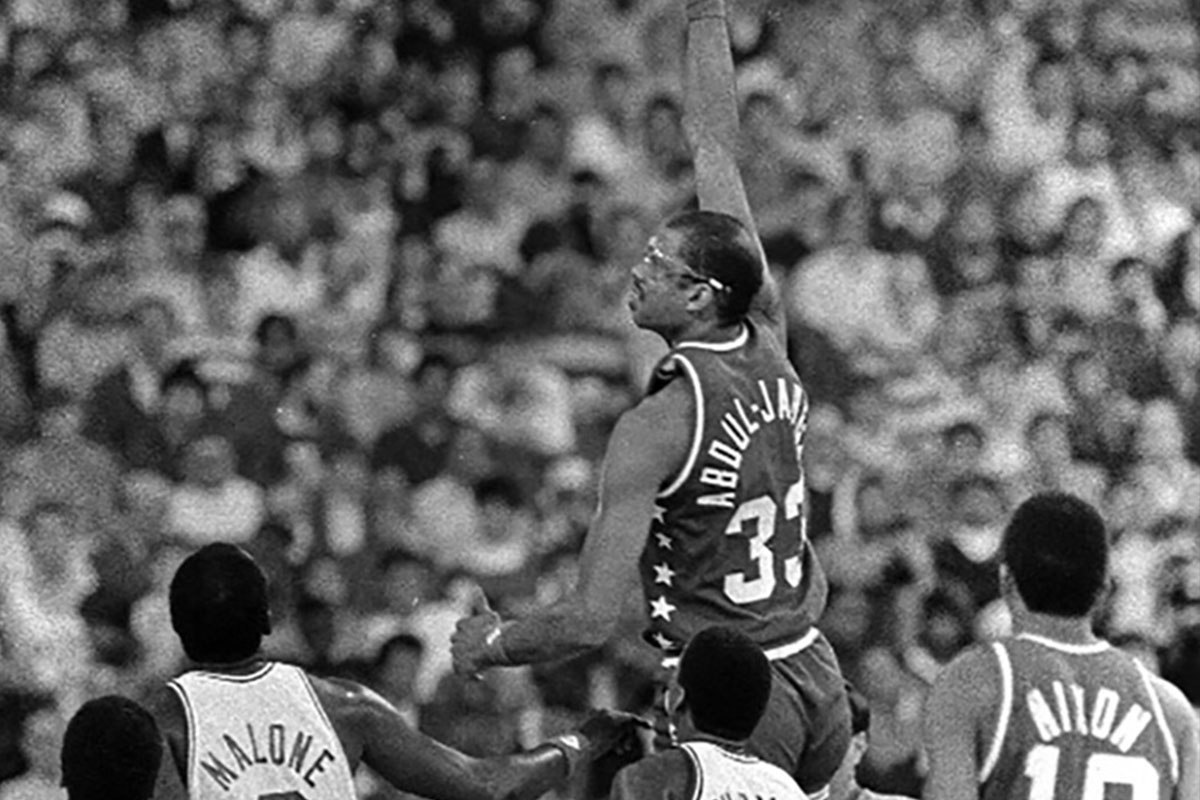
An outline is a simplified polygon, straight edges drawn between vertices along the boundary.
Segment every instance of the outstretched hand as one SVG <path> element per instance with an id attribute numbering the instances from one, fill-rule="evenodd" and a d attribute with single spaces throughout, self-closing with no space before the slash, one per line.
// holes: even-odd
<path id="1" fill-rule="evenodd" d="M 654 728 L 650 722 L 634 715 L 619 712 L 602 710 L 591 713 L 579 732 L 587 739 L 586 763 L 580 767 L 585 773 L 580 779 L 583 797 L 589 799 L 608 798 L 614 778 L 622 769 L 646 756 L 650 751 L 650 739 Z"/>
<path id="2" fill-rule="evenodd" d="M 497 663 L 488 657 L 490 652 L 495 652 L 496 640 L 500 633 L 502 621 L 500 615 L 491 608 L 482 589 L 476 586 L 470 607 L 470 615 L 459 620 L 451 637 L 451 649 L 453 668 L 457 675 L 478 678 L 482 670 Z"/>

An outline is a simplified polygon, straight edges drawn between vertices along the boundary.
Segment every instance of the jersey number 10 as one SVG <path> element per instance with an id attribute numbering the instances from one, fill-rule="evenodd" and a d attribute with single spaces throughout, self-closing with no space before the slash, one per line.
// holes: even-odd
<path id="1" fill-rule="evenodd" d="M 1158 800 L 1159 773 L 1152 763 L 1143 757 L 1108 753 L 1092 753 L 1086 760 L 1081 800 L 1104 800 L 1107 786 L 1129 786 L 1131 800 Z M 1026 757 L 1024 774 L 1031 782 L 1028 800 L 1054 800 L 1054 792 L 1058 775 L 1061 750 L 1057 746 L 1041 744 L 1031 748 Z M 1076 800 L 1076 798 L 1065 798 L 1062 800 Z"/>
<path id="2" fill-rule="evenodd" d="M 762 495 L 742 503 L 735 511 L 725 531 L 728 536 L 741 536 L 748 524 L 754 523 L 754 533 L 748 537 L 749 557 L 758 576 L 752 578 L 745 572 L 734 572 L 725 577 L 723 587 L 725 595 L 734 603 L 741 605 L 767 600 L 774 592 L 777 585 L 774 554 L 766 544 L 776 535 L 776 522 L 779 509 L 776 501 L 770 495 Z M 789 487 L 784 499 L 783 512 L 785 522 L 797 521 L 799 528 L 797 554 L 783 559 L 783 578 L 790 587 L 799 587 L 802 576 L 801 552 L 806 538 L 806 522 L 803 512 L 803 504 L 805 497 L 805 482 L 803 477 Z"/>

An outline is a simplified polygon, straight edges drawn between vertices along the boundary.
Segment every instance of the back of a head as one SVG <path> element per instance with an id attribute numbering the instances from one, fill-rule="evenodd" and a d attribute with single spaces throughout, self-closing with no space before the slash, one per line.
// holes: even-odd
<path id="1" fill-rule="evenodd" d="M 148 800 L 153 794 L 163 751 L 162 740 L 154 718 L 140 705 L 124 697 L 109 695 L 86 702 L 70 720 L 64 735 L 61 754 L 62 781 L 70 800 Z"/>
<path id="2" fill-rule="evenodd" d="M 679 232 L 684 237 L 678 253 L 684 262 L 699 274 L 715 279 L 729 289 L 717 293 L 717 310 L 722 323 L 731 324 L 742 320 L 749 311 L 752 301 L 763 285 L 763 269 L 756 244 L 750 231 L 735 217 L 723 213 L 708 211 L 687 211 L 675 215 L 665 223 L 665 227 Z"/>
<path id="3" fill-rule="evenodd" d="M 731 627 L 714 626 L 702 630 L 691 639 L 682 656 L 679 669 L 678 682 L 685 692 L 685 702 L 697 731 L 735 741 L 748 739 L 765 711 L 771 690 L 771 672 L 768 660 L 760 648 L 744 634 Z"/>
<path id="4" fill-rule="evenodd" d="M 235 545 L 217 543 L 205 546 L 187 558 L 180 566 L 171 582 L 169 598 L 172 624 L 188 657 L 194 661 L 220 664 L 236 662 L 254 656 L 263 638 L 270 631 L 267 582 L 262 570 L 248 553 Z"/>
<path id="5" fill-rule="evenodd" d="M 1107 583 L 1109 543 L 1104 523 L 1098 512 L 1082 499 L 1064 493 L 1044 493 L 1033 496 L 1021 504 L 1014 513 L 1004 533 L 1003 559 L 1025 605 L 1032 612 L 1062 617 L 1084 617 L 1090 613 L 1098 601 Z"/>

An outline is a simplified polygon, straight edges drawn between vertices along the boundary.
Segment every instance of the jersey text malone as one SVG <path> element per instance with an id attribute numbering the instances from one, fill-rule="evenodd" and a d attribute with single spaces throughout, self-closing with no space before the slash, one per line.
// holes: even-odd
<path id="1" fill-rule="evenodd" d="M 319 752 L 313 750 L 314 735 L 301 731 L 289 732 L 283 724 L 273 723 L 257 730 L 247 722 L 244 734 L 234 735 L 226 733 L 221 736 L 226 751 L 220 754 L 208 751 L 201 755 L 199 764 L 206 774 L 224 790 L 228 792 L 246 770 L 257 767 L 285 769 L 302 778 L 309 787 L 316 787 L 316 779 L 336 757 L 328 748 L 321 748 Z"/>
<path id="2" fill-rule="evenodd" d="M 735 395 L 720 419 L 721 434 L 709 440 L 703 447 L 707 459 L 699 475 L 699 483 L 720 490 L 699 496 L 696 501 L 698 505 L 733 509 L 744 454 L 759 433 L 771 426 L 785 424 L 790 426 L 798 460 L 807 418 L 807 397 L 799 383 L 779 378 L 773 388 L 764 380 L 757 381 L 758 396 L 746 399 Z"/>
<path id="3" fill-rule="evenodd" d="M 1038 688 L 1031 689 L 1026 696 L 1026 706 L 1038 735 L 1043 742 L 1051 742 L 1066 734 L 1075 733 L 1106 741 L 1122 752 L 1128 753 L 1152 720 L 1152 713 L 1136 702 L 1123 708 L 1121 696 L 1110 688 L 1101 688 L 1089 697 L 1082 686 L 1052 681 L 1049 696 Z"/>

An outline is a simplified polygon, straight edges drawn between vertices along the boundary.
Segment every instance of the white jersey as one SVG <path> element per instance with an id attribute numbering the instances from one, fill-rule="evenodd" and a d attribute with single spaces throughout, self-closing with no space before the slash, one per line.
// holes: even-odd
<path id="1" fill-rule="evenodd" d="M 189 671 L 169 683 L 185 707 L 188 730 L 186 783 L 190 800 L 356 800 L 351 769 L 335 730 L 302 669 L 270 661 L 252 673 L 239 675 L 201 671 Z"/>
<path id="2" fill-rule="evenodd" d="M 688 756 L 695 774 L 695 790 L 690 800 L 742 800 L 749 797 L 758 800 L 806 800 L 806 796 L 792 777 L 778 767 L 748 754 L 731 751 L 714 743 L 695 741 L 682 744 L 681 748 Z"/>

